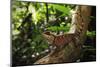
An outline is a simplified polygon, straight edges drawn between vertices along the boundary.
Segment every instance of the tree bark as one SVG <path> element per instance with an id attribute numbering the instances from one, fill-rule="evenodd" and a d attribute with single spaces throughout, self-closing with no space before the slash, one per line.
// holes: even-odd
<path id="1" fill-rule="evenodd" d="M 50 53 L 46 56 L 40 59 L 33 64 L 48 64 L 57 63 L 74 62 L 78 59 L 80 58 L 81 49 L 83 49 L 81 47 L 83 44 L 86 37 L 86 32 L 88 28 L 89 19 L 88 19 L 91 13 L 91 7 L 89 6 L 77 6 L 76 9 L 72 15 L 72 24 L 70 29 L 68 33 L 75 33 L 76 32 L 78 27 L 77 26 L 76 24 L 79 24 L 84 23 L 84 26 L 81 33 L 80 32 L 80 36 L 77 42 L 76 43 L 78 46 L 79 47 L 75 47 L 75 44 L 73 41 L 71 42 L 66 46 L 64 47 L 66 48 L 61 49 L 63 50 L 52 52 L 54 53 Z M 77 17 L 81 15 L 83 17 Z M 77 14 L 81 13 L 80 14 L 80 15 Z M 85 21 L 80 21 L 83 20 Z"/>

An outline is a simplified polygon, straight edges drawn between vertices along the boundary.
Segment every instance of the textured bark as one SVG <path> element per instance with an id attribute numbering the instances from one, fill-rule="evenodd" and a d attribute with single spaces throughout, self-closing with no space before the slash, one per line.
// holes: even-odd
<path id="1" fill-rule="evenodd" d="M 55 51 L 50 53 L 46 56 L 40 59 L 33 64 L 46 64 L 57 63 L 72 62 L 76 61 L 80 56 L 81 50 L 82 48 L 81 47 L 84 42 L 84 41 L 86 37 L 86 32 L 88 27 L 89 19 L 88 19 L 91 13 L 91 7 L 89 6 L 77 6 L 75 11 L 72 15 L 72 25 L 69 32 L 67 33 L 73 33 L 77 32 L 78 28 L 79 25 L 79 28 L 81 24 L 84 23 L 83 29 L 82 30 L 79 34 L 80 36 L 77 41 L 76 43 L 72 41 L 73 42 L 71 42 L 62 49 L 58 51 Z M 78 16 L 82 15 L 81 16 L 81 17 Z M 77 47 L 74 46 L 77 45 Z M 85 21 L 82 21 L 83 20 Z"/>

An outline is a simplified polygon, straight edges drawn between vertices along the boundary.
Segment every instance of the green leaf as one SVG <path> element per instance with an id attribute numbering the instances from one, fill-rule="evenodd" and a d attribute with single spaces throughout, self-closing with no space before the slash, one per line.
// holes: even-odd
<path id="1" fill-rule="evenodd" d="M 57 5 L 52 5 L 53 7 L 61 12 L 63 12 L 63 15 L 67 14 L 65 15 L 67 15 L 71 14 L 70 13 L 71 8 L 68 6 L 66 7 L 62 5 L 59 5 L 55 4 Z"/>
<path id="2" fill-rule="evenodd" d="M 48 27 L 47 29 L 53 31 L 57 31 L 58 29 L 58 27 L 56 26 L 50 26 L 52 27 Z"/>
<path id="3" fill-rule="evenodd" d="M 94 31 L 89 32 L 91 31 L 87 31 L 87 36 L 90 36 L 91 37 L 96 35 L 96 32 Z"/>
<path id="4" fill-rule="evenodd" d="M 55 31 L 65 31 L 65 32 L 69 30 L 69 27 L 67 26 L 60 26 L 62 27 L 56 26 L 52 26 L 47 28 L 49 30 L 57 32 Z"/>

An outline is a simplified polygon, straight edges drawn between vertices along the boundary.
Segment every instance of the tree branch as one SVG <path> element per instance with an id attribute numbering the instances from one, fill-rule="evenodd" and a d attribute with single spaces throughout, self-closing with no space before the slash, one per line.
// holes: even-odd
<path id="1" fill-rule="evenodd" d="M 89 6 L 77 6 L 75 12 L 72 16 L 72 25 L 69 32 L 67 33 L 78 33 L 76 32 L 80 30 L 79 26 L 80 28 L 81 26 L 84 22 L 84 25 L 81 31 L 80 33 L 79 31 L 79 35 L 80 35 L 78 40 L 76 40 L 77 42 L 76 41 L 77 47 L 75 47 L 75 43 L 72 41 L 62 49 L 58 51 L 55 51 L 50 53 L 46 56 L 40 59 L 33 64 L 46 64 L 57 63 L 72 62 L 76 61 L 80 56 L 81 51 L 81 47 L 84 42 L 86 35 L 86 33 L 88 26 L 89 21 L 88 18 L 90 15 L 91 11 L 91 7 Z M 78 35 L 75 36 L 78 37 Z"/>

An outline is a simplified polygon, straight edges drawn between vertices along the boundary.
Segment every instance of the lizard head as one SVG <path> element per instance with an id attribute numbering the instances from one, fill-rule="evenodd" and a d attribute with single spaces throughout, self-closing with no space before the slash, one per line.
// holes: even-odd
<path id="1" fill-rule="evenodd" d="M 51 32 L 47 31 L 47 32 L 42 33 L 43 37 L 47 40 L 48 44 L 52 44 L 54 40 L 54 36 Z"/>

